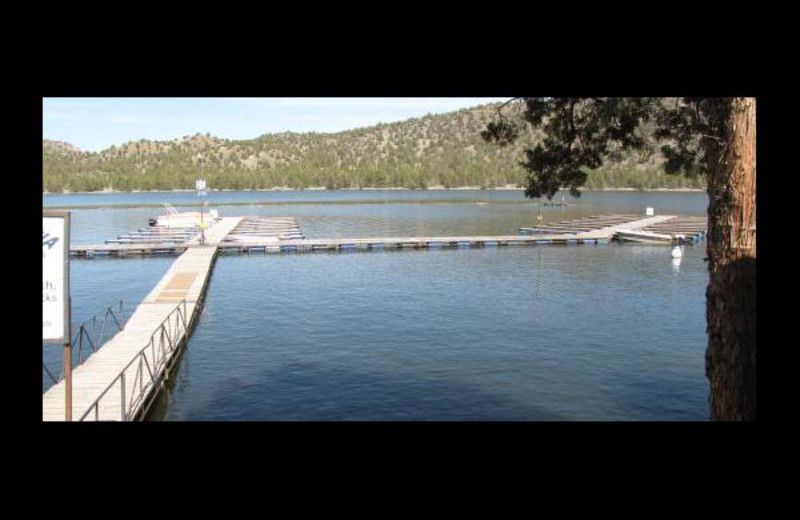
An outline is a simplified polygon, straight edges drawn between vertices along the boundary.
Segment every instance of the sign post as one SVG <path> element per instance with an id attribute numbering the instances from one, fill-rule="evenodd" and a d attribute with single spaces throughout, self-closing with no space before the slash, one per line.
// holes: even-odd
<path id="1" fill-rule="evenodd" d="M 71 328 L 70 322 L 71 316 L 69 269 L 70 213 L 66 211 L 51 211 L 43 210 L 43 343 L 64 344 L 65 408 L 65 421 L 72 421 L 72 361 Z"/>
<path id="2" fill-rule="evenodd" d="M 197 194 L 200 199 L 200 217 L 201 239 L 201 244 L 205 244 L 205 230 L 207 226 L 204 221 L 204 208 L 205 196 L 207 195 L 206 188 L 206 181 L 202 178 L 196 180 L 196 186 Z M 201 164 L 201 176 L 202 174 L 202 162 Z"/>

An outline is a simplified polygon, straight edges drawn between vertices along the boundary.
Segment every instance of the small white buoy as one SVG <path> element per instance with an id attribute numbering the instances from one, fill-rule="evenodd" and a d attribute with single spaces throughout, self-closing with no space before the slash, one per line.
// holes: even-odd
<path id="1" fill-rule="evenodd" d="M 677 258 L 682 258 L 682 252 L 680 246 L 676 246 L 672 249 L 671 254 L 672 258 L 678 259 Z"/>

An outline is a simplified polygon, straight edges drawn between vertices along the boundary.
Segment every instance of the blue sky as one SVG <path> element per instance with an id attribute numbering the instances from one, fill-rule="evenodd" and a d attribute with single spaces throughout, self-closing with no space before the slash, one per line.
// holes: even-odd
<path id="1" fill-rule="evenodd" d="M 83 150 L 95 152 L 133 140 L 170 140 L 197 133 L 209 133 L 217 137 L 233 139 L 251 139 L 267 133 L 277 133 L 285 131 L 306 132 L 333 132 L 420 117 L 428 113 L 442 113 L 492 102 L 509 100 L 507 98 L 43 98 L 43 138 L 68 142 Z"/>

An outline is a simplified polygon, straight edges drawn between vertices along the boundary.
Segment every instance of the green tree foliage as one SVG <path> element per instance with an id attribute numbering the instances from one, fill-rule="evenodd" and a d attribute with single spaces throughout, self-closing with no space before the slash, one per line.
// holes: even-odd
<path id="1" fill-rule="evenodd" d="M 611 187 L 649 189 L 661 187 L 703 187 L 705 180 L 700 174 L 705 173 L 710 160 L 705 151 L 709 144 L 718 142 L 712 137 L 726 115 L 715 98 L 688 98 L 684 100 L 657 98 L 523 98 L 515 101 L 524 106 L 523 117 L 503 113 L 506 104 L 498 106 L 497 119 L 489 123 L 481 133 L 484 140 L 504 147 L 516 142 L 524 132 L 541 132 L 543 137 L 524 150 L 525 160 L 522 165 L 526 171 L 526 196 L 530 198 L 551 197 L 559 190 L 566 189 L 578 197 L 580 187 L 599 188 Z"/>

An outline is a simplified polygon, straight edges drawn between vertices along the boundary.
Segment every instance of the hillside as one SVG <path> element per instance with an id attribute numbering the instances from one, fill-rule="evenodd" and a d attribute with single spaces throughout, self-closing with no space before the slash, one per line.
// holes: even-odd
<path id="1" fill-rule="evenodd" d="M 169 141 L 136 140 L 95 153 L 83 152 L 71 145 L 56 141 L 43 140 L 43 190 L 49 192 L 67 191 L 192 189 L 201 169 L 212 189 L 266 189 L 276 187 L 299 189 L 313 187 L 339 188 L 394 187 L 413 188 L 475 186 L 487 188 L 512 184 L 523 186 L 526 173 L 518 163 L 523 159 L 523 148 L 532 144 L 537 137 L 527 133 L 514 146 L 502 148 L 484 143 L 479 134 L 495 115 L 495 104 L 331 134 L 317 133 L 291 133 L 267 134 L 252 140 L 231 140 L 199 134 Z M 621 156 L 616 162 L 590 174 L 588 188 L 621 187 L 646 188 L 673 187 L 701 187 L 699 181 L 664 175 L 660 156 L 656 155 L 641 165 L 633 156 Z"/>
<path id="2" fill-rule="evenodd" d="M 59 153 L 70 154 L 83 154 L 84 152 L 78 148 L 73 145 L 65 142 L 43 139 L 43 150 L 47 150 Z"/>

